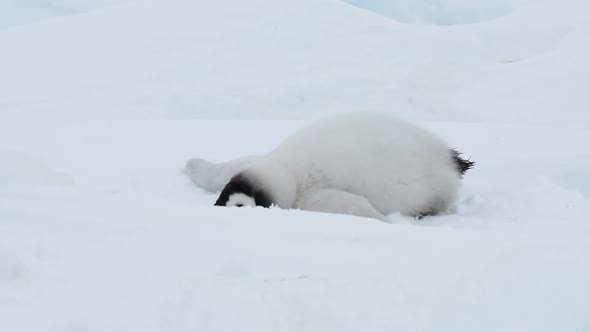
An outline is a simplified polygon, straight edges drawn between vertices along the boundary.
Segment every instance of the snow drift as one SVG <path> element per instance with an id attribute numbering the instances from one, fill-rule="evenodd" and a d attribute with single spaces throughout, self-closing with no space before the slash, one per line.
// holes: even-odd
<path id="1" fill-rule="evenodd" d="M 589 331 L 590 285 L 590 225 L 590 154 L 586 146 L 590 139 L 587 88 L 590 84 L 588 3 L 580 0 L 416 1 L 341 1 L 337 0 L 223 1 L 53 1 L 0 1 L 0 330 L 5 331 L 389 331 Z M 360 218 L 269 209 L 215 209 L 213 196 L 194 187 L 181 171 L 185 160 L 196 156 L 221 161 L 241 155 L 265 153 L 306 121 L 321 114 L 362 110 L 389 112 L 424 125 L 477 159 L 478 167 L 467 177 L 454 214 L 415 222 L 392 214 L 391 225 Z"/>

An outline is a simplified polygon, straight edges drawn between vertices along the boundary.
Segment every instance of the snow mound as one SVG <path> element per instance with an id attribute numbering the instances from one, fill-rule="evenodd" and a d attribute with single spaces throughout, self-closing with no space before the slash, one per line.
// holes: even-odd
<path id="1" fill-rule="evenodd" d="M 4 151 L 0 150 L 0 187 L 19 185 L 55 186 L 71 185 L 76 181 L 68 174 L 52 170 L 42 159 L 26 153 L 15 151 Z"/>
<path id="2" fill-rule="evenodd" d="M 7 249 L 0 246 L 0 293 L 3 291 L 2 287 L 24 279 L 26 275 L 26 269 L 22 263 L 15 254 L 8 251 Z"/>
<path id="3" fill-rule="evenodd" d="M 49 1 L 45 0 L 0 0 L 0 29 L 12 26 L 31 23 L 41 20 L 62 16 L 73 15 L 119 3 L 131 0 L 53 0 Z"/>
<path id="4" fill-rule="evenodd" d="M 372 11 L 400 22 L 417 24 L 436 25 L 453 25 L 468 24 L 488 21 L 508 14 L 514 10 L 516 1 L 512 0 L 412 0 L 343 0 L 346 2 L 358 7 Z"/>
<path id="5" fill-rule="evenodd" d="M 589 85 L 590 51 L 588 38 L 590 25 L 584 15 L 590 8 L 588 1 L 568 0 L 558 6 L 552 1 L 438 1 L 448 11 L 491 7 L 504 8 L 489 13 L 512 12 L 492 21 L 441 27 L 401 24 L 338 0 L 229 1 L 208 3 L 179 0 L 165 1 L 152 0 L 125 2 L 121 4 L 0 31 L 0 73 L 0 119 L 196 119 L 200 118 L 247 119 L 306 119 L 319 114 L 365 110 L 389 112 L 416 120 L 543 124 L 587 128 L 590 120 L 586 107 L 585 87 Z M 411 7 L 435 2 L 392 2 Z"/>

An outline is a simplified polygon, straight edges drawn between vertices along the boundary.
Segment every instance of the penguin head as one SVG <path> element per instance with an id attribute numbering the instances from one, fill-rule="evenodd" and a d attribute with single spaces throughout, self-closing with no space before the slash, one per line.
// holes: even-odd
<path id="1" fill-rule="evenodd" d="M 241 172 L 233 177 L 227 185 L 223 189 L 214 206 L 240 207 L 247 206 L 253 207 L 260 206 L 267 208 L 270 207 L 273 203 L 271 196 L 261 185 L 250 176 L 243 172 Z"/>
<path id="2" fill-rule="evenodd" d="M 288 170 L 279 163 L 274 160 L 268 158 L 264 158 L 232 177 L 228 184 L 224 187 L 215 204 L 217 206 L 235 206 L 239 207 L 244 206 L 261 206 L 267 208 L 273 205 L 282 208 L 292 208 L 295 202 L 297 193 L 297 185 L 295 180 Z"/>

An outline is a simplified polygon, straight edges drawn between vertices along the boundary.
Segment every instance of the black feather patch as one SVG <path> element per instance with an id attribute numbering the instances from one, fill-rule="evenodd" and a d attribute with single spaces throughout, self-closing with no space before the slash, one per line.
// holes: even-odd
<path id="1" fill-rule="evenodd" d="M 237 193 L 241 193 L 254 199 L 256 205 L 268 208 L 272 205 L 272 202 L 269 195 L 263 189 L 256 185 L 246 176 L 242 173 L 239 173 L 232 178 L 229 183 L 225 186 L 220 195 L 215 203 L 215 206 L 225 206 L 231 195 Z"/>
<path id="2" fill-rule="evenodd" d="M 461 157 L 462 153 L 454 149 L 450 149 L 451 154 L 454 162 L 457 168 L 457 169 L 461 176 L 465 174 L 465 172 L 474 167 L 475 162 L 469 159 L 465 159 Z"/>

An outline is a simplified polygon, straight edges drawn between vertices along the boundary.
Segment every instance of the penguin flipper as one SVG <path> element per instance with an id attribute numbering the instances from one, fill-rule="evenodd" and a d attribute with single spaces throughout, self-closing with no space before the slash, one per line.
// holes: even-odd
<path id="1" fill-rule="evenodd" d="M 336 189 L 313 189 L 308 191 L 299 198 L 296 203 L 296 207 L 304 210 L 318 212 L 352 215 L 361 217 L 372 218 L 386 222 L 390 222 L 383 214 L 376 210 L 374 206 L 364 197 L 360 196 L 344 191 Z"/>
<path id="2" fill-rule="evenodd" d="M 184 170 L 191 180 L 198 186 L 210 192 L 215 193 L 221 191 L 230 180 L 235 175 L 246 168 L 261 157 L 258 156 L 247 156 L 220 163 L 216 163 L 200 158 L 194 158 L 187 161 Z"/>

